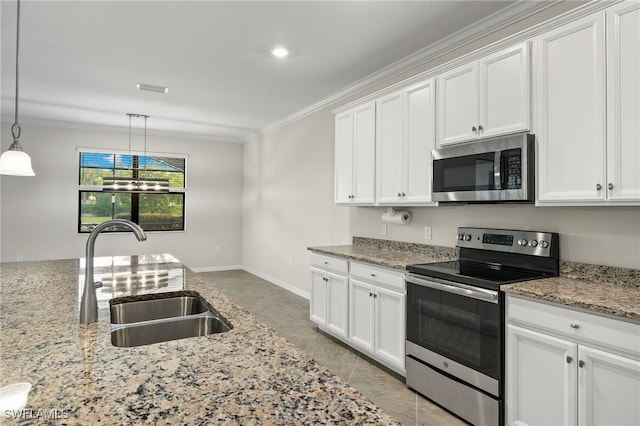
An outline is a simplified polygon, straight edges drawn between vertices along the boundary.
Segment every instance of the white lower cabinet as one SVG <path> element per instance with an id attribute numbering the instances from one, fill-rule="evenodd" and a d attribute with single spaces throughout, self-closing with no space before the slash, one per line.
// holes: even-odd
<path id="1" fill-rule="evenodd" d="M 507 295 L 506 424 L 519 426 L 550 425 L 640 425 L 640 324 L 632 323 L 603 317 L 558 306 L 541 303 Z"/>
<path id="2" fill-rule="evenodd" d="M 406 294 L 404 282 L 404 273 L 385 268 L 312 253 L 311 260 L 312 286 L 310 308 L 310 319 L 322 330 L 336 337 L 401 375 L 405 375 L 405 304 Z"/>
<path id="3" fill-rule="evenodd" d="M 313 254 L 311 263 L 312 285 L 310 308 L 310 319 L 320 327 L 337 336 L 346 338 L 348 334 L 348 281 L 347 277 L 348 261 L 327 256 Z"/>
<path id="4" fill-rule="evenodd" d="M 406 308 L 405 303 L 406 295 L 404 287 L 404 274 L 359 263 L 352 262 L 350 271 L 349 288 L 349 339 L 352 344 L 372 357 L 393 369 L 404 374 L 405 348 L 405 312 Z"/>

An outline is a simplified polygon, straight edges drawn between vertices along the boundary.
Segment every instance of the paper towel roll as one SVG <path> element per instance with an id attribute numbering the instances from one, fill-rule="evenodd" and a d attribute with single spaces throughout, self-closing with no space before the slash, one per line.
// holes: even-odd
<path id="1" fill-rule="evenodd" d="M 392 208 L 388 208 L 382 215 L 382 223 L 399 224 L 409 224 L 411 221 L 411 216 L 410 212 L 406 211 L 398 211 Z"/>

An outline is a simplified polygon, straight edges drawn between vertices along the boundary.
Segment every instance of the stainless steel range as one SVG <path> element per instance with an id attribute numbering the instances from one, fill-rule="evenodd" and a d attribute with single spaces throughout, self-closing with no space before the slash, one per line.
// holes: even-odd
<path id="1" fill-rule="evenodd" d="M 556 233 L 463 227 L 458 230 L 456 246 L 459 250 L 459 259 L 454 261 L 412 265 L 407 267 L 406 382 L 408 386 L 472 424 L 481 425 L 503 425 L 504 367 L 504 295 L 500 290 L 500 285 L 559 275 L 559 237 Z"/>

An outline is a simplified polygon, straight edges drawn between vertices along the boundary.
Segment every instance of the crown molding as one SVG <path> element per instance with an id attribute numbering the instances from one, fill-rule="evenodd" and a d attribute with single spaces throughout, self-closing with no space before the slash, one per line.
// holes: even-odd
<path id="1" fill-rule="evenodd" d="M 279 121 L 270 124 L 260 130 L 257 134 L 268 133 L 347 98 L 396 76 L 433 60 L 499 30 L 537 13 L 552 6 L 562 2 L 561 0 L 543 0 L 541 1 L 520 1 L 473 24 L 410 55 L 382 69 L 299 111 Z M 248 141 L 250 137 L 243 140 Z"/>

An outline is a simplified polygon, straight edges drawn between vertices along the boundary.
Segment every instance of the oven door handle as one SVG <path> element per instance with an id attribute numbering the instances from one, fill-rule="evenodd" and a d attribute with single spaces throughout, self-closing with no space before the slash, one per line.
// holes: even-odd
<path id="1" fill-rule="evenodd" d="M 498 292 L 474 287 L 463 284 L 443 281 L 433 278 L 425 279 L 419 276 L 412 274 L 407 274 L 405 280 L 410 283 L 442 291 L 459 295 L 493 303 L 498 305 Z"/>

